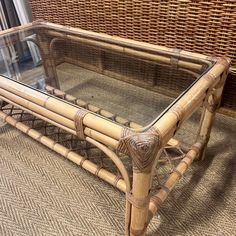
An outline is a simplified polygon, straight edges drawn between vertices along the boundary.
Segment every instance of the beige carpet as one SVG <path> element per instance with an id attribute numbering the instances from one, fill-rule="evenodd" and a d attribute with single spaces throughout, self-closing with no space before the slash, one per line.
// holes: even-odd
<path id="1" fill-rule="evenodd" d="M 29 236 L 40 235 L 100 235 L 113 236 L 124 235 L 124 195 L 120 192 L 99 179 L 23 134 L 11 126 L 1 123 L 0 130 L 0 235 L 25 235 Z M 174 190 L 160 211 L 160 215 L 155 217 L 148 229 L 148 235 L 213 235 L 236 235 L 236 120 L 218 114 L 216 120 L 211 137 L 205 160 L 194 164 Z M 196 119 L 192 119 L 178 132 L 178 136 L 187 141 L 193 138 L 197 128 Z"/>

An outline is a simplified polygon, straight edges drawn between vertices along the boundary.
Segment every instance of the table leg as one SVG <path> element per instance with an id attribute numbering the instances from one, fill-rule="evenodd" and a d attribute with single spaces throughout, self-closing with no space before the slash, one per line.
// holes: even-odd
<path id="1" fill-rule="evenodd" d="M 60 88 L 56 70 L 55 63 L 52 53 L 50 51 L 50 39 L 44 36 L 43 35 L 43 34 L 38 33 L 37 36 L 37 45 L 38 45 L 41 56 L 44 69 L 47 79 L 46 83 L 54 87 L 59 89 Z"/>
<path id="2" fill-rule="evenodd" d="M 156 156 L 153 162 L 149 164 L 152 165 L 146 171 L 142 172 L 138 172 L 135 168 L 133 174 L 132 195 L 127 199 L 132 203 L 131 214 L 130 235 L 133 236 L 143 236 L 145 235 L 148 224 L 148 217 L 150 198 L 150 193 L 152 185 L 153 178 L 153 174 L 156 168 L 155 169 L 156 164 L 156 160 L 159 159 L 163 149 L 161 147 L 160 150 L 155 154 Z"/>
<path id="3" fill-rule="evenodd" d="M 203 144 L 203 146 L 199 154 L 198 159 L 204 159 L 206 149 L 210 136 L 211 129 L 212 127 L 216 112 L 217 108 L 219 107 L 224 86 L 226 77 L 227 77 L 227 71 L 220 77 L 219 81 L 215 87 L 211 88 L 208 92 L 204 103 L 203 108 L 199 129 L 197 139 L 199 141 Z"/>
<path id="4" fill-rule="evenodd" d="M 133 182 L 132 197 L 131 204 L 132 202 L 131 216 L 130 235 L 133 236 L 141 236 L 145 235 L 146 230 L 147 226 L 147 220 L 149 204 L 149 196 L 151 181 L 151 172 L 147 173 L 134 173 L 133 176 Z"/>
<path id="5" fill-rule="evenodd" d="M 150 191 L 152 184 L 152 174 L 154 170 L 153 166 L 156 164 L 156 160 L 159 156 L 162 150 L 162 139 L 159 132 L 156 128 L 152 128 L 144 132 L 137 133 L 131 130 L 125 128 L 122 132 L 122 137 L 117 147 L 117 151 L 128 155 L 131 157 L 133 164 L 133 177 L 132 190 L 126 192 L 126 200 L 131 206 L 131 211 L 129 212 L 126 211 L 126 216 L 129 216 L 128 229 L 126 232 L 129 236 L 144 236 L 146 231 L 147 225 L 147 220 L 149 208 L 150 196 Z"/>

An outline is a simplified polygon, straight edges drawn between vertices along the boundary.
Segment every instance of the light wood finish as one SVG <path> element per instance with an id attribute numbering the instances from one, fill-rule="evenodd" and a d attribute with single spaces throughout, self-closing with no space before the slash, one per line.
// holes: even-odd
<path id="1" fill-rule="evenodd" d="M 182 175 L 197 156 L 205 150 L 216 109 L 215 106 L 220 100 L 227 72 L 229 68 L 230 60 L 226 58 L 213 58 L 198 54 L 149 44 L 107 35 L 90 32 L 84 30 L 43 22 L 37 22 L 29 25 L 20 27 L 15 30 L 0 33 L 0 35 L 6 35 L 14 31 L 33 28 L 39 35 L 42 30 L 50 36 L 48 41 L 39 37 L 39 47 L 43 47 L 46 63 L 44 65 L 49 72 L 49 80 L 56 82 L 55 64 L 50 54 L 50 43 L 54 37 L 65 38 L 96 47 L 135 57 L 168 65 L 174 64 L 183 69 L 187 69 L 201 74 L 204 65 L 210 69 L 205 73 L 169 107 L 167 111 L 159 116 L 150 124 L 145 127 L 141 127 L 134 122 L 132 127 L 124 127 L 125 119 L 119 116 L 113 121 L 106 117 L 112 114 L 102 109 L 100 115 L 96 113 L 98 108 L 90 104 L 87 109 L 77 106 L 84 103 L 81 99 L 77 105 L 65 102 L 66 94 L 63 99 L 59 99 L 54 96 L 35 90 L 20 83 L 0 76 L 0 99 L 17 107 L 55 126 L 59 127 L 69 133 L 75 135 L 96 146 L 112 160 L 122 175 L 123 179 L 116 181 L 114 175 L 86 160 L 82 161 L 82 157 L 72 152 L 67 153 L 67 148 L 57 143 L 52 145 L 52 141 L 47 137 L 41 136 L 39 132 L 33 129 L 29 129 L 25 126 L 4 113 L 4 107 L 2 103 L 2 110 L 0 116 L 12 125 L 31 136 L 55 151 L 65 156 L 76 163 L 110 183 L 126 193 L 126 235 L 145 235 L 147 224 L 159 208 Z M 204 106 L 199 135 L 196 142 L 188 151 L 167 180 L 163 188 L 149 201 L 149 193 L 152 186 L 153 173 L 163 150 L 168 145 L 179 147 L 182 143 L 172 138 L 183 122 L 202 106 Z M 126 168 L 118 157 L 122 154 L 130 157 L 133 162 L 133 174 L 132 187 Z M 104 71 L 103 64 L 99 63 L 100 69 Z M 67 96 L 67 101 L 75 98 Z M 56 88 L 59 85 L 55 83 Z M 55 91 L 60 94 L 59 90 Z"/>
<path id="2" fill-rule="evenodd" d="M 133 236 L 139 235 L 140 236 L 145 235 L 148 212 L 148 202 L 143 206 L 139 208 L 134 205 L 132 206 L 131 217 L 131 230 L 130 235 Z M 132 194 L 135 199 L 144 199 L 148 197 L 150 189 L 151 177 L 152 179 L 151 173 L 134 173 L 133 176 L 133 183 Z"/>
<path id="3" fill-rule="evenodd" d="M 148 221 L 149 223 L 151 219 L 154 216 L 168 196 L 169 194 L 177 183 L 181 178 L 191 164 L 198 155 L 202 147 L 202 143 L 194 143 L 195 149 L 191 149 L 185 156 L 169 177 L 163 187 L 157 193 L 152 196 L 149 206 L 149 210 Z"/>
<path id="4" fill-rule="evenodd" d="M 154 55 L 146 52 L 138 51 L 137 50 L 128 48 L 124 46 L 115 46 L 105 42 L 100 42 L 96 40 L 88 39 L 76 36 L 60 33 L 53 31 L 48 31 L 48 34 L 53 37 L 57 37 L 53 39 L 55 39 L 59 38 L 60 39 L 62 38 L 66 40 L 70 40 L 81 43 L 82 44 L 94 46 L 96 48 L 101 48 L 106 50 L 110 50 L 115 52 L 124 54 L 139 58 L 141 59 L 159 62 L 166 64 L 171 64 L 171 57 L 164 56 L 160 55 Z M 179 60 L 178 65 L 181 68 L 190 69 L 194 71 L 201 71 L 202 67 L 202 65 L 181 60 Z M 80 33 L 81 35 L 81 32 L 77 30 L 78 35 Z"/>
<path id="5" fill-rule="evenodd" d="M 84 157 L 72 151 L 71 151 L 63 146 L 61 144 L 57 143 L 48 137 L 44 136 L 39 132 L 17 120 L 8 115 L 1 111 L 0 112 L 0 118 L 7 122 L 9 124 L 15 127 L 21 131 L 49 148 L 65 157 L 76 164 L 82 167 L 91 173 L 96 175 L 110 184 L 116 187 L 120 190 L 124 192 L 126 192 L 126 182 L 129 189 L 130 188 L 129 179 L 128 181 L 127 175 L 123 169 L 122 168 L 122 173 L 125 177 L 125 182 L 122 178 L 116 181 L 117 177 L 117 176 L 110 172 L 105 169 L 101 168 L 92 162 L 88 160 L 84 160 Z M 112 158 L 112 159 L 119 167 L 119 169 L 121 169 L 120 165 L 120 160 L 117 158 Z M 88 142 L 95 143 L 90 139 L 92 138 L 87 138 Z"/>
<path id="6" fill-rule="evenodd" d="M 189 91 L 176 103 L 174 107 L 156 122 L 154 126 L 158 129 L 163 137 L 165 137 L 164 142 L 165 143 L 171 138 L 178 127 L 176 125 L 180 124 L 187 118 L 191 115 L 191 111 L 195 110 L 200 106 L 199 102 L 203 102 L 207 94 L 208 89 L 216 86 L 219 81 L 220 76 L 228 67 L 227 65 L 231 62 L 224 59 L 219 59 L 215 66 L 199 80 L 195 83 Z"/>
<path id="7" fill-rule="evenodd" d="M 198 157 L 200 159 L 204 159 L 206 149 L 208 141 L 209 141 L 210 135 L 211 130 L 215 116 L 216 110 L 219 107 L 223 90 L 225 82 L 227 76 L 227 72 L 225 72 L 219 77 L 219 81 L 217 85 L 213 88 L 209 88 L 208 93 L 205 99 L 205 104 L 204 102 L 203 109 L 200 124 L 197 140 L 201 141 L 204 145 L 201 150 Z"/>
<path id="8" fill-rule="evenodd" d="M 133 171 L 133 175 L 132 197 L 134 202 L 139 201 L 137 202 L 141 201 L 141 205 L 140 207 L 137 203 L 132 205 L 131 218 L 130 235 L 133 236 L 141 236 L 145 235 L 148 224 L 148 217 L 149 203 L 150 193 L 152 186 L 152 179 L 154 170 L 153 168 L 148 172 L 139 172 Z M 157 154 L 154 155 L 156 155 L 155 160 L 159 160 L 161 153 L 162 155 L 162 149 L 158 150 Z M 155 162 L 152 164 L 155 165 Z"/>
<path id="9" fill-rule="evenodd" d="M 97 107 L 81 99 L 79 99 L 73 96 L 62 91 L 51 86 L 47 85 L 46 89 L 50 94 L 63 99 L 73 104 L 77 104 L 82 107 L 85 108 L 85 107 L 89 110 L 109 119 L 111 119 L 118 123 L 122 125 L 127 124 L 128 120 L 118 115 L 116 115 L 110 112 L 99 107 Z M 84 131 L 86 135 L 90 137 L 95 136 L 94 139 L 104 143 L 104 140 L 107 139 L 112 140 L 109 142 L 104 144 L 110 145 L 109 144 L 113 142 L 115 143 L 114 144 L 110 146 L 115 147 L 117 147 L 117 142 L 116 142 L 112 139 L 106 136 L 105 135 L 103 141 L 100 140 L 99 137 L 102 137 L 102 134 L 86 127 Z M 187 143 L 181 142 L 176 139 L 172 138 L 168 141 L 168 145 L 176 147 L 181 147 L 181 149 L 186 150 L 188 151 L 190 147 Z M 136 131 L 140 130 L 141 131 L 143 130 L 143 126 L 135 122 L 131 121 L 129 121 L 129 123 L 128 127 L 136 130 Z M 200 103 L 202 102 L 201 100 Z M 192 114 L 193 110 L 191 113 Z"/>
<path id="10" fill-rule="evenodd" d="M 105 146 L 94 140 L 88 137 L 87 136 L 86 140 L 91 143 L 98 147 L 100 149 L 113 161 L 120 172 L 122 176 L 125 183 L 125 187 L 126 192 L 130 192 L 130 186 L 131 188 L 129 176 L 127 171 L 125 167 L 122 162 L 117 155 Z M 129 232 L 130 216 L 131 204 L 126 199 L 126 206 L 125 223 L 126 235 L 127 235 L 131 234 Z"/>

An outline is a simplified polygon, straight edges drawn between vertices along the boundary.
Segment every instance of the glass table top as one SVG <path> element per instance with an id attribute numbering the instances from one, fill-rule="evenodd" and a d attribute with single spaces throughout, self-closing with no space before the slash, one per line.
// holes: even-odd
<path id="1" fill-rule="evenodd" d="M 98 114 L 102 110 L 115 115 L 108 118 L 116 121 L 116 117 L 125 118 L 123 125 L 128 126 L 131 120 L 143 127 L 152 123 L 173 106 L 178 99 L 185 94 L 197 80 L 212 67 L 213 63 L 197 57 L 182 55 L 180 50 L 168 50 L 156 48 L 140 43 L 128 40 L 123 40 L 83 31 L 78 31 L 64 27 L 52 27 L 46 26 L 34 26 L 0 36 L 0 75 L 24 84 L 52 96 L 57 96 L 57 99 L 64 99 L 68 102 L 72 102 L 74 106 L 81 106 L 88 109 L 92 106 L 97 107 Z M 57 92 L 52 94 L 53 87 Z M 77 99 L 67 99 L 72 97 Z"/>

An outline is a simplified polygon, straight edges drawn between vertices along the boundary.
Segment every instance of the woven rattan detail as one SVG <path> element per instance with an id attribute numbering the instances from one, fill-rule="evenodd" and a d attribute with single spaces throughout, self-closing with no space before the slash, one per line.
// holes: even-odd
<path id="1" fill-rule="evenodd" d="M 119 171 L 114 164 L 103 152 L 93 145 L 78 137 L 77 135 L 71 134 L 51 124 L 44 121 L 13 105 L 4 103 L 0 99 L 0 104 L 5 104 L 0 106 L 0 118 L 4 116 L 4 120 L 10 120 L 12 125 L 21 130 L 28 135 L 32 137 L 39 142 L 44 144 L 48 147 L 55 151 L 60 150 L 59 153 L 70 160 L 76 158 L 77 162 L 76 163 L 84 168 L 89 171 L 90 170 L 85 168 L 88 167 L 92 162 L 92 173 L 99 176 L 99 172 L 102 170 L 110 171 L 111 179 L 111 183 L 113 186 L 117 186 L 120 180 L 124 180 L 123 179 Z M 120 157 L 127 165 L 131 165 L 131 162 L 128 157 Z"/>
<path id="2" fill-rule="evenodd" d="M 116 1 L 112 0 L 96 1 L 84 1 L 45 0 L 35 1 L 30 0 L 34 19 L 43 19 L 61 24 L 109 34 L 162 45 L 174 48 L 179 48 L 211 55 L 227 55 L 233 59 L 234 66 L 236 62 L 235 35 L 236 37 L 235 23 L 236 17 L 235 13 L 236 9 L 236 2 L 232 0 L 222 2 L 217 0 L 201 1 L 178 1 L 170 0 L 165 2 L 159 1 L 145 1 L 141 0 L 135 1 Z"/>
<path id="3" fill-rule="evenodd" d="M 131 204 L 137 208 L 142 208 L 146 206 L 150 201 L 150 194 L 146 197 L 141 199 L 139 198 L 135 198 L 131 192 L 126 192 L 126 198 Z"/>
<path id="4" fill-rule="evenodd" d="M 77 134 L 80 139 L 85 139 L 84 133 L 83 118 L 84 118 L 87 113 L 88 115 L 88 111 L 80 109 L 76 114 L 75 116 L 75 120 L 74 118 L 75 122 L 76 130 Z"/>
<path id="5" fill-rule="evenodd" d="M 149 131 L 141 133 L 136 133 L 126 128 L 123 131 L 122 137 L 119 143 L 117 150 L 122 153 L 129 155 L 132 158 L 134 166 L 134 171 L 137 172 L 141 172 L 150 171 L 153 162 L 158 148 L 161 144 L 161 140 L 159 132 L 154 128 L 151 128 Z"/>

